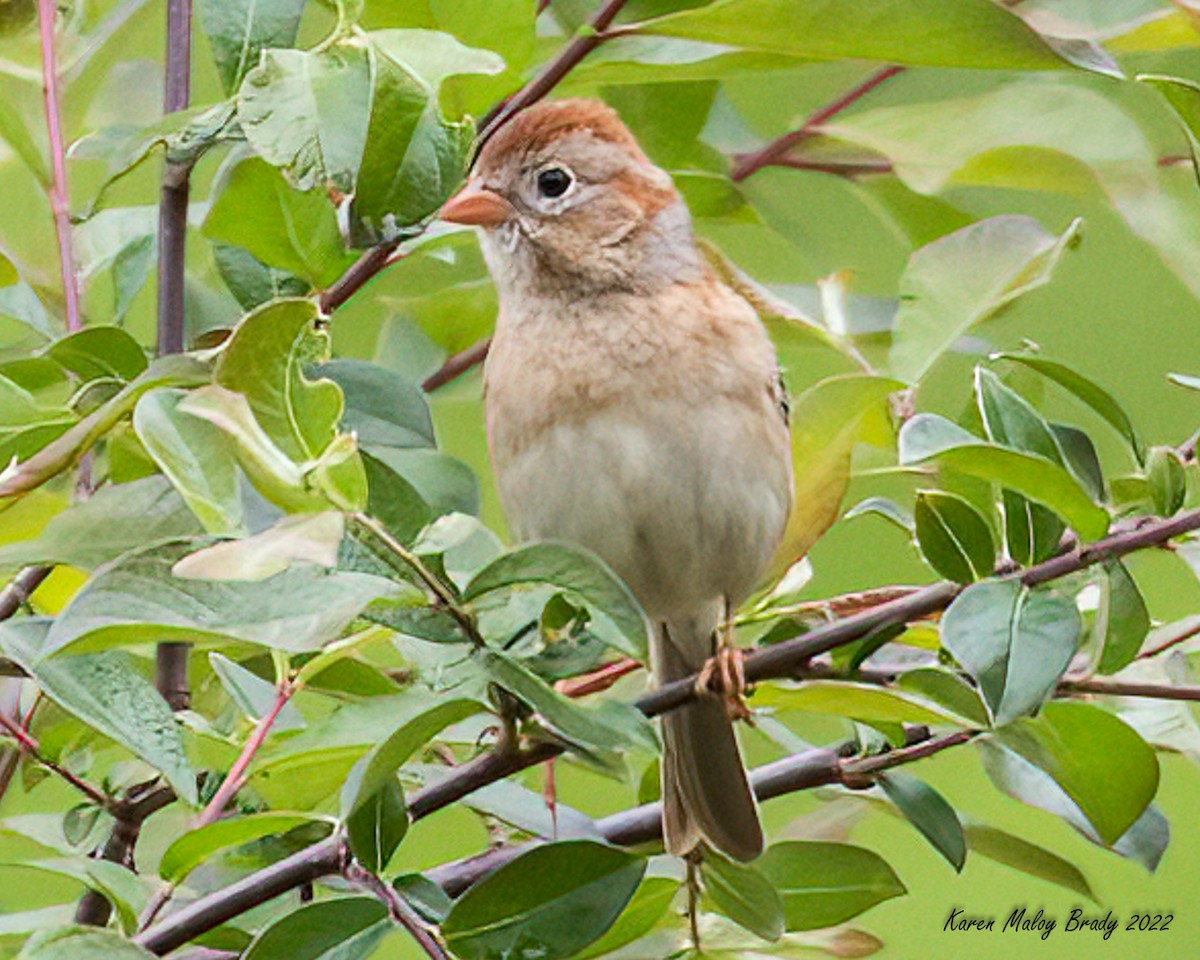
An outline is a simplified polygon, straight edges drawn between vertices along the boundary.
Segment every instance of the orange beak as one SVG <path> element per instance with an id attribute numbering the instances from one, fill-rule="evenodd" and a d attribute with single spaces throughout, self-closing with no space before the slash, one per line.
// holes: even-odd
<path id="1" fill-rule="evenodd" d="M 443 221 L 464 225 L 494 227 L 505 221 L 511 212 L 511 206 L 502 196 L 483 187 L 476 181 L 469 181 L 466 186 L 448 200 L 441 208 L 438 215 Z"/>

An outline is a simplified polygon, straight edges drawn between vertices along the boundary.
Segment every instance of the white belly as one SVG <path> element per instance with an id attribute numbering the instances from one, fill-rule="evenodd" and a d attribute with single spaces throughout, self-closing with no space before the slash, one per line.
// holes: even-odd
<path id="1" fill-rule="evenodd" d="M 728 596 L 736 603 L 749 593 L 777 547 L 790 507 L 790 467 L 781 450 L 744 405 L 716 397 L 706 409 L 687 408 L 682 402 L 656 399 L 637 409 L 606 407 L 581 423 L 561 423 L 544 430 L 535 443 L 495 466 L 500 496 L 515 534 L 524 540 L 558 540 L 579 544 L 598 554 L 627 582 L 653 619 L 688 616 Z"/>

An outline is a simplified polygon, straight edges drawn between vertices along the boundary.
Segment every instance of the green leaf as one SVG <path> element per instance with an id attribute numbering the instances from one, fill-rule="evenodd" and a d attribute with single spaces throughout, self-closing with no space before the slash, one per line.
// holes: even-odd
<path id="1" fill-rule="evenodd" d="M 476 573 L 463 593 L 463 600 L 468 603 L 496 590 L 517 588 L 532 583 L 550 584 L 568 591 L 582 599 L 597 616 L 593 624 L 598 636 L 625 654 L 639 660 L 645 661 L 648 628 L 645 614 L 628 588 L 602 561 L 578 548 L 559 543 L 540 543 L 520 548 L 495 560 Z"/>
<path id="2" fill-rule="evenodd" d="M 321 323 L 316 305 L 309 300 L 284 300 L 269 304 L 244 317 L 223 347 L 214 372 L 217 385 L 244 395 L 257 423 L 275 445 L 295 463 L 312 467 L 325 458 L 329 463 L 327 476 L 313 476 L 316 482 L 339 506 L 352 509 L 366 501 L 366 481 L 361 464 L 351 451 L 345 459 L 330 462 L 328 456 L 338 437 L 337 427 L 345 407 L 341 389 L 329 378 L 308 379 L 307 368 L 328 358 L 330 337 Z"/>
<path id="3" fill-rule="evenodd" d="M 298 277 L 313 287 L 323 288 L 336 280 L 349 265 L 350 259 L 342 242 L 334 206 L 319 192 L 305 193 L 292 189 L 279 171 L 260 159 L 251 157 L 237 164 L 214 190 L 215 198 L 204 221 L 202 232 L 210 239 L 243 248 L 262 263 Z"/>
<path id="4" fill-rule="evenodd" d="M 1107 512 L 1093 502 L 1078 480 L 1060 465 L 1044 458 L 983 441 L 945 418 L 930 414 L 918 414 L 906 422 L 899 436 L 899 459 L 903 466 L 933 460 L 966 474 L 999 483 L 1060 513 L 1086 539 L 1099 538 L 1106 533 L 1109 520 Z"/>
<path id="5" fill-rule="evenodd" d="M 965 500 L 953 494 L 934 491 L 924 491 L 917 494 L 914 515 L 917 539 L 922 553 L 932 566 L 943 576 L 961 583 L 970 583 L 990 575 L 995 565 L 996 548 L 988 522 Z"/>
<path id="6" fill-rule="evenodd" d="M 47 656 L 74 645 L 76 651 L 118 644 L 143 643 L 164 639 L 205 640 L 233 638 L 293 652 L 311 651 L 336 638 L 367 604 L 396 590 L 390 580 L 353 573 L 330 572 L 309 566 L 296 566 L 267 579 L 253 582 L 187 579 L 174 576 L 171 569 L 196 546 L 188 542 L 178 542 L 129 553 L 99 569 L 54 622 L 42 654 Z"/>
<path id="7" fill-rule="evenodd" d="M 1098 668 L 1101 673 L 1110 674 L 1118 672 L 1135 659 L 1150 630 L 1150 616 L 1140 590 L 1124 565 L 1119 561 L 1112 561 L 1104 566 L 1104 576 L 1101 580 L 1101 600 L 1096 618 L 1095 631 L 1102 644 Z"/>
<path id="8" fill-rule="evenodd" d="M 379 942 L 392 927 L 383 904 L 371 897 L 345 897 L 309 903 L 287 913 L 264 928 L 241 955 L 242 960 L 364 960 L 372 954 Z"/>
<path id="9" fill-rule="evenodd" d="M 159 876 L 168 883 L 179 884 L 193 870 L 221 850 L 245 845 L 269 836 L 285 833 L 297 827 L 321 821 L 313 814 L 270 811 L 223 819 L 183 833 L 175 838 L 163 853 L 158 870 Z"/>
<path id="10" fill-rule="evenodd" d="M 1086 833 L 1089 827 L 1104 845 L 1113 845 L 1137 821 L 1155 794 L 1159 780 L 1159 766 L 1154 752 L 1132 728 L 1105 710 L 1081 703 L 1052 702 L 1045 705 L 1037 719 L 1023 719 L 1000 731 L 990 740 L 981 742 L 987 772 L 999 788 L 1015 798 L 1064 817 Z"/>
<path id="11" fill-rule="evenodd" d="M 1105 420 L 1126 439 L 1139 464 L 1145 460 L 1145 446 L 1124 408 L 1110 393 L 1089 379 L 1063 364 L 1034 355 L 1011 353 L 1000 353 L 996 358 L 1018 363 L 1036 371 L 1072 393 Z"/>
<path id="12" fill-rule="evenodd" d="M 51 649 L 47 622 L 29 619 L 10 621 L 0 628 L 0 647 L 36 681 L 40 690 L 62 708 L 126 748 L 163 773 L 181 798 L 194 805 L 197 799 L 196 776 L 188 763 L 179 727 L 171 711 L 153 685 L 138 673 L 129 657 L 119 652 L 46 660 Z"/>
<path id="13" fill-rule="evenodd" d="M 37 539 L 15 541 L 0 548 L 0 567 L 12 567 L 32 563 L 55 563 L 93 569 L 132 549 L 201 533 L 201 528 L 178 495 L 162 477 L 152 476 L 127 483 L 102 487 L 90 498 L 72 505 L 52 518 Z"/>
<path id="14" fill-rule="evenodd" d="M 367 513 L 381 524 L 403 544 L 411 545 L 418 535 L 434 518 L 434 512 L 409 481 L 405 479 L 384 463 L 366 453 L 361 453 L 361 458 L 367 479 L 368 489 Z"/>
<path id="15" fill-rule="evenodd" d="M 131 381 L 147 369 L 147 359 L 141 347 L 128 333 L 116 327 L 97 326 L 83 330 L 56 341 L 46 349 L 44 354 L 84 382 L 100 378 L 113 378 L 123 381 Z"/>
<path id="16" fill-rule="evenodd" d="M 144 447 L 210 534 L 235 534 L 243 528 L 242 504 L 238 489 L 236 461 L 221 431 L 206 420 L 179 410 L 179 404 L 188 396 L 186 391 L 165 388 L 146 393 L 134 409 L 133 426 Z"/>
<path id="17" fill-rule="evenodd" d="M 1022 566 L 1032 565 L 1050 557 L 1060 548 L 1065 525 L 1056 513 L 1010 490 L 1003 490 L 1002 495 L 1004 513 L 1006 546 L 1013 561 Z"/>
<path id="18" fill-rule="evenodd" d="M 356 37 L 308 51 L 268 49 L 249 72 L 237 95 L 238 119 L 251 145 L 265 161 L 283 170 L 294 187 L 300 190 L 335 187 L 343 193 L 352 193 L 366 139 L 372 93 L 372 61 L 370 48 Z"/>
<path id="19" fill-rule="evenodd" d="M 955 811 L 942 795 L 920 779 L 898 771 L 893 771 L 876 778 L 885 794 L 900 811 L 926 838 L 931 844 L 959 873 L 962 869 L 966 858 L 966 843 L 962 825 Z"/>
<path id="20" fill-rule="evenodd" d="M 915 535 L 915 521 L 912 515 L 906 511 L 894 501 L 881 497 L 868 497 L 853 506 L 843 514 L 843 519 L 848 520 L 871 514 L 879 516 L 887 520 L 910 536 Z"/>
<path id="21" fill-rule="evenodd" d="M 927 667 L 904 671 L 897 679 L 895 685 L 898 689 L 921 697 L 962 719 L 967 726 L 982 727 L 988 725 L 989 720 L 986 707 L 976 689 L 961 679 L 958 675 L 942 669 Z"/>
<path id="22" fill-rule="evenodd" d="M 789 841 L 773 845 L 763 855 L 757 866 L 774 885 L 783 901 L 786 924 L 789 931 L 818 929 L 844 922 L 877 904 L 906 893 L 906 889 L 889 865 L 876 853 L 854 845 L 823 842 Z"/>
<path id="23" fill-rule="evenodd" d="M 342 430 L 356 433 L 359 443 L 369 449 L 375 446 L 432 448 L 436 446 L 433 424 L 426 395 L 419 385 L 382 366 L 357 360 L 336 359 L 315 368 L 312 373 L 332 380 L 341 388 L 346 406 L 341 421 Z"/>
<path id="24" fill-rule="evenodd" d="M 967 588 L 944 614 L 942 622 L 942 644 L 977 682 L 997 725 L 1002 726 L 1039 707 L 1051 693 L 1076 651 L 1081 626 L 1076 606 L 1069 599 L 1044 591 L 1030 590 L 1014 579 L 979 583 Z"/>
<path id="25" fill-rule="evenodd" d="M 123 323 L 136 296 L 144 287 L 156 259 L 157 241 L 154 235 L 146 234 L 131 241 L 122 247 L 113 260 L 112 273 L 114 289 L 113 322 L 119 324 Z"/>
<path id="26" fill-rule="evenodd" d="M 154 955 L 112 931 L 81 927 L 69 927 L 42 934 L 35 934 L 20 953 L 20 960 L 151 960 Z"/>
<path id="27" fill-rule="evenodd" d="M 475 125 L 470 121 L 450 122 L 441 114 L 435 91 L 413 74 L 404 60 L 428 40 L 426 31 L 383 31 L 372 35 L 373 82 L 370 123 L 351 208 L 352 236 L 359 246 L 401 235 L 404 230 L 436 211 L 464 179 L 470 160 Z"/>
<path id="28" fill-rule="evenodd" d="M 398 781 L 393 778 L 365 798 L 344 820 L 348 846 L 355 859 L 367 870 L 376 874 L 382 873 L 407 832 L 409 824 L 408 812 L 403 791 Z M 350 770 L 349 778 L 353 778 L 357 767 Z"/>
<path id="29" fill-rule="evenodd" d="M 1083 873 L 1071 863 L 1053 853 L 1022 838 L 992 826 L 969 822 L 964 828 L 967 845 L 971 851 L 1022 872 L 1058 885 L 1095 901 L 1096 897 Z"/>
<path id="30" fill-rule="evenodd" d="M 1151 86 L 1159 92 L 1175 114 L 1188 139 L 1194 163 L 1200 149 L 1200 84 L 1181 77 L 1147 74 L 1138 74 L 1135 79 Z M 1200 178 L 1200 170 L 1196 174 Z"/>
<path id="31" fill-rule="evenodd" d="M 647 719 L 630 705 L 614 700 L 604 700 L 587 707 L 562 695 L 521 664 L 505 655 L 491 650 L 477 650 L 473 654 L 496 683 L 527 704 L 558 735 L 579 747 L 616 750 L 637 746 L 656 748 L 657 741 Z"/>
<path id="32" fill-rule="evenodd" d="M 531 849 L 474 885 L 456 903 L 441 929 L 449 948 L 463 960 L 488 960 L 503 956 L 535 956 L 542 960 L 565 960 L 582 950 L 609 930 L 635 893 L 646 869 L 643 859 L 598 843 L 581 840 L 548 844 Z"/>
<path id="33" fill-rule="evenodd" d="M 992 371 L 980 366 L 975 369 L 975 387 L 976 401 L 989 440 L 997 444 L 1036 455 L 1065 466 L 1063 452 L 1049 424 L 1033 406 L 1014 390 L 1003 383 Z"/>
<path id="34" fill-rule="evenodd" d="M 1045 40 L 1016 16 L 983 0 L 925 0 L 918 8 L 896 0 L 861 0 L 850 18 L 831 0 L 797 4 L 787 0 L 719 0 L 637 25 L 639 33 L 666 35 L 812 59 L 859 59 L 911 65 L 1024 70 L 1066 69 L 1068 65 Z"/>
<path id="35" fill-rule="evenodd" d="M 257 723 L 275 707 L 279 697 L 278 689 L 275 684 L 261 678 L 244 667 L 217 652 L 210 652 L 208 658 L 214 673 L 230 698 L 249 719 Z M 303 729 L 306 725 L 303 717 L 291 702 L 286 702 L 271 725 L 272 732 Z"/>
<path id="36" fill-rule="evenodd" d="M 348 818 L 375 793 L 395 779 L 396 772 L 418 750 L 444 729 L 480 712 L 483 708 L 477 701 L 465 699 L 454 699 L 439 704 L 403 723 L 362 757 L 346 781 L 341 794 L 341 817 Z"/>
<path id="37" fill-rule="evenodd" d="M 237 581 L 260 581 L 280 573 L 297 564 L 310 564 L 329 570 L 338 567 L 339 549 L 343 539 L 345 525 L 343 514 L 335 511 L 326 511 L 321 513 L 288 515 L 259 533 L 240 539 L 222 541 L 194 552 L 176 563 L 173 572 L 176 576 L 191 579 Z"/>
<path id="38" fill-rule="evenodd" d="M 1048 281 L 1065 251 L 1076 244 L 1081 224 L 1077 220 L 1058 238 L 1044 231 L 1036 221 L 1026 216 L 1002 215 L 969 225 L 914 252 L 899 285 L 901 302 L 893 332 L 893 343 L 889 360 L 891 373 L 914 384 L 921 380 L 939 358 L 973 327 L 1016 299 Z"/>
<path id="39" fill-rule="evenodd" d="M 1183 507 L 1187 492 L 1187 481 L 1183 461 L 1175 450 L 1165 447 L 1154 447 L 1150 452 L 1147 464 L 1147 475 L 1151 497 L 1157 514 L 1164 517 L 1171 517 Z"/>
<path id="40" fill-rule="evenodd" d="M 71 467 L 101 438 L 131 412 L 142 395 L 157 387 L 170 386 L 191 386 L 206 382 L 210 374 L 207 365 L 188 355 L 176 355 L 157 359 L 146 371 L 124 387 L 113 397 L 23 462 L 10 464 L 0 472 L 0 499 L 24 494 Z"/>
<path id="41" fill-rule="evenodd" d="M 751 865 L 737 863 L 719 855 L 708 854 L 703 861 L 704 892 L 715 910 L 764 940 L 777 942 L 785 931 L 785 922 L 781 897 L 764 874 Z"/>
<path id="42" fill-rule="evenodd" d="M 245 74 L 259 62 L 260 53 L 268 48 L 290 47 L 295 41 L 306 0 L 200 0 L 198 5 L 201 24 L 209 40 L 225 93 L 233 93 Z"/>
<path id="43" fill-rule="evenodd" d="M 793 399 L 791 414 L 792 457 L 795 486 L 792 506 L 784 533 L 765 580 L 771 583 L 803 556 L 836 519 L 850 478 L 851 453 L 860 436 L 862 423 L 869 413 L 880 408 L 891 393 L 903 388 L 903 383 L 884 377 L 854 374 L 826 377 Z"/>
<path id="44" fill-rule="evenodd" d="M 646 877 L 642 881 L 634 895 L 617 920 L 601 938 L 576 955 L 575 960 L 589 960 L 607 955 L 637 940 L 649 932 L 667 912 L 680 887 L 678 881 L 665 877 Z"/>
<path id="45" fill-rule="evenodd" d="M 766 706 L 781 710 L 796 710 L 840 716 L 869 723 L 916 723 L 938 725 L 962 723 L 962 717 L 919 695 L 904 693 L 870 684 L 847 681 L 817 679 L 786 687 L 777 683 L 765 684 L 756 690 L 753 701 L 756 706 Z"/>
<path id="46" fill-rule="evenodd" d="M 213 259 L 225 284 L 243 309 L 252 310 L 272 300 L 305 296 L 311 288 L 308 283 L 288 272 L 267 266 L 246 250 L 226 243 L 214 242 L 212 246 Z"/>

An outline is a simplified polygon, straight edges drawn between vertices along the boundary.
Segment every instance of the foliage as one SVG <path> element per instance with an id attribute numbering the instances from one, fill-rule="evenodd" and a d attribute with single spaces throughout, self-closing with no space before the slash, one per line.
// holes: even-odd
<path id="1" fill-rule="evenodd" d="M 718 272 L 760 310 L 791 386 L 796 505 L 771 574 L 734 620 L 740 639 L 767 651 L 751 702 L 761 720 L 747 751 L 754 764 L 786 758 L 823 790 L 767 809 L 890 811 L 887 829 L 923 838 L 942 872 L 984 860 L 1096 900 L 1073 856 L 969 815 L 964 791 L 892 768 L 969 743 L 998 792 L 1062 820 L 1090 843 L 1155 871 L 1170 839 L 1160 756 L 1200 756 L 1193 687 L 1200 518 L 1194 355 L 1171 347 L 1200 317 L 1200 189 L 1190 170 L 1200 133 L 1200 22 L 1186 4 L 1141 0 L 1080 4 L 861 0 L 852 16 L 835 3 L 782 0 L 608 0 L 616 24 L 596 32 L 588 2 L 201 0 L 191 109 L 160 117 L 161 38 L 144 28 L 143 0 L 61 6 L 55 45 L 69 158 L 45 153 L 40 40 L 20 1 L 0 8 L 0 480 L 2 604 L 0 702 L 0 867 L 52 877 L 33 894 L 0 891 L 0 957 L 147 957 L 191 942 L 257 959 L 414 956 L 584 958 L 689 956 L 688 885 L 657 839 L 657 798 L 657 740 L 645 714 L 671 708 L 615 680 L 645 661 L 647 622 L 633 595 L 598 558 L 561 544 L 508 545 L 483 456 L 477 377 L 438 390 L 494 321 L 495 298 L 474 238 L 433 218 L 465 176 L 488 110 L 515 91 L 600 96 L 617 108 L 653 160 L 674 175 Z M 907 866 L 837 832 L 776 831 L 754 865 L 707 858 L 697 879 L 706 957 L 866 956 L 882 942 L 858 928 L 922 887 Z M 184 316 L 156 313 L 160 153 L 170 177 L 190 177 Z M 1122 282 L 1143 269 L 1184 320 L 1156 316 L 1158 303 L 1089 303 L 1090 285 Z M 155 689 L 154 654 L 187 643 L 191 705 L 173 712 Z M 1153 584 L 1133 551 L 1171 543 L 1169 580 Z M 155 358 L 155 324 L 185 324 L 186 354 Z M 55 167 L 66 164 L 73 221 L 54 234 Z M 524 768 L 559 755 L 552 808 Z M 172 909 L 185 901 L 216 919 L 177 938 Z M 70 286 L 81 292 L 85 329 L 66 327 Z M 316 880 L 315 901 L 277 893 Z M 838 746 L 841 757 L 803 753 L 813 741 Z"/>

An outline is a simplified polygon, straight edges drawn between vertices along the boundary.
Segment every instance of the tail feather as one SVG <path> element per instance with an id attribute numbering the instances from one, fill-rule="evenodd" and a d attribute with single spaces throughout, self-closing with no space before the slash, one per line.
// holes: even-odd
<path id="1" fill-rule="evenodd" d="M 668 713 L 662 718 L 663 741 L 662 782 L 665 842 L 669 852 L 685 857 L 703 841 L 733 859 L 746 862 L 760 855 L 763 847 L 763 836 L 754 797 L 743 766 L 732 723 L 722 702 L 715 699 L 700 699 Z M 654 671 L 661 684 L 695 673 L 713 651 L 712 629 L 699 630 L 693 625 L 663 625 L 653 644 Z"/>

